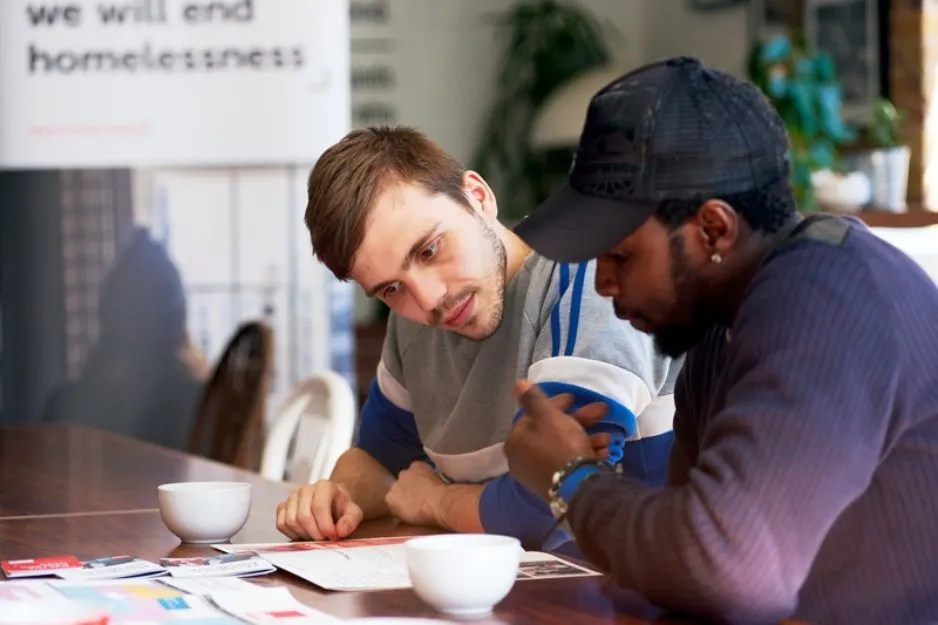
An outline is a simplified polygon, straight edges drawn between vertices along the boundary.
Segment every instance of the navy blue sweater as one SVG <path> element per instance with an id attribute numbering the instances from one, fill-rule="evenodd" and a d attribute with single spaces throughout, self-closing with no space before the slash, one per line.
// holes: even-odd
<path id="1" fill-rule="evenodd" d="M 689 353 L 676 390 L 675 440 L 670 460 L 669 486 L 659 490 L 610 474 L 586 484 L 574 499 L 569 520 L 581 550 L 621 585 L 635 590 L 662 608 L 692 612 L 731 622 L 768 622 L 793 617 L 816 623 L 900 623 L 910 625 L 938 622 L 938 288 L 912 260 L 853 221 L 822 219 L 800 229 L 765 259 L 748 288 L 731 328 L 716 328 Z"/>

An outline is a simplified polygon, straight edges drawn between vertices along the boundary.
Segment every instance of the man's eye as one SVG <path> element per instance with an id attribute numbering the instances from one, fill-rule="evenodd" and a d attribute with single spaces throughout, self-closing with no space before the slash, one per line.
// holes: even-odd
<path id="1" fill-rule="evenodd" d="M 423 249 L 421 253 L 421 258 L 425 260 L 429 260 L 436 256 L 440 245 L 439 241 L 435 241 Z"/>
<path id="2" fill-rule="evenodd" d="M 395 283 L 388 286 L 381 292 L 382 298 L 387 298 L 392 296 L 396 294 L 399 288 L 399 285 Z"/>

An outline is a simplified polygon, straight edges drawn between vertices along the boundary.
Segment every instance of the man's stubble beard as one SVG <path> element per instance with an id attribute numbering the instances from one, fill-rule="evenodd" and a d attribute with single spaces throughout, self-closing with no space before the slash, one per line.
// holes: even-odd
<path id="1" fill-rule="evenodd" d="M 470 325 L 481 331 L 481 336 L 472 337 L 478 340 L 483 340 L 489 337 L 497 331 L 503 319 L 507 268 L 507 254 L 504 244 L 500 239 L 492 226 L 480 218 L 480 224 L 483 230 L 482 234 L 486 244 L 494 258 L 489 270 L 484 277 L 480 286 L 480 290 L 487 290 L 494 299 L 492 303 L 491 313 L 486 327 L 482 328 L 478 327 L 474 319 Z"/>
<path id="2" fill-rule="evenodd" d="M 701 340 L 713 326 L 715 322 L 715 315 L 707 297 L 707 288 L 699 278 L 695 278 L 689 270 L 683 235 L 675 234 L 670 240 L 671 264 L 671 276 L 676 298 L 675 311 L 690 311 L 689 319 L 681 323 L 659 328 L 652 333 L 657 350 L 672 359 L 682 356 Z"/>

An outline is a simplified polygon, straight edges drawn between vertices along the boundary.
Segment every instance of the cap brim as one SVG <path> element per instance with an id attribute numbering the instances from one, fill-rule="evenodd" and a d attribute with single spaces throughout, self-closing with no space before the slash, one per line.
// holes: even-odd
<path id="1" fill-rule="evenodd" d="M 656 204 L 612 199 L 582 194 L 567 184 L 544 202 L 514 229 L 515 233 L 539 254 L 552 260 L 563 262 L 579 262 L 593 259 L 612 250 L 619 242 L 636 231 L 656 209 Z"/>

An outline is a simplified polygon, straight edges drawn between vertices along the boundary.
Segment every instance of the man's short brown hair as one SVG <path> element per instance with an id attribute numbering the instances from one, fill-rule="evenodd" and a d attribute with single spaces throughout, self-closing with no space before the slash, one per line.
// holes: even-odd
<path id="1" fill-rule="evenodd" d="M 439 146 L 417 130 L 407 127 L 356 129 L 325 151 L 311 171 L 308 180 L 308 202 L 304 216 L 315 255 L 341 280 L 348 280 L 357 251 L 364 238 L 366 219 L 378 197 L 390 184 L 403 183 L 417 184 L 431 194 L 442 194 L 468 207 L 469 203 L 463 191 L 464 167 Z"/>

